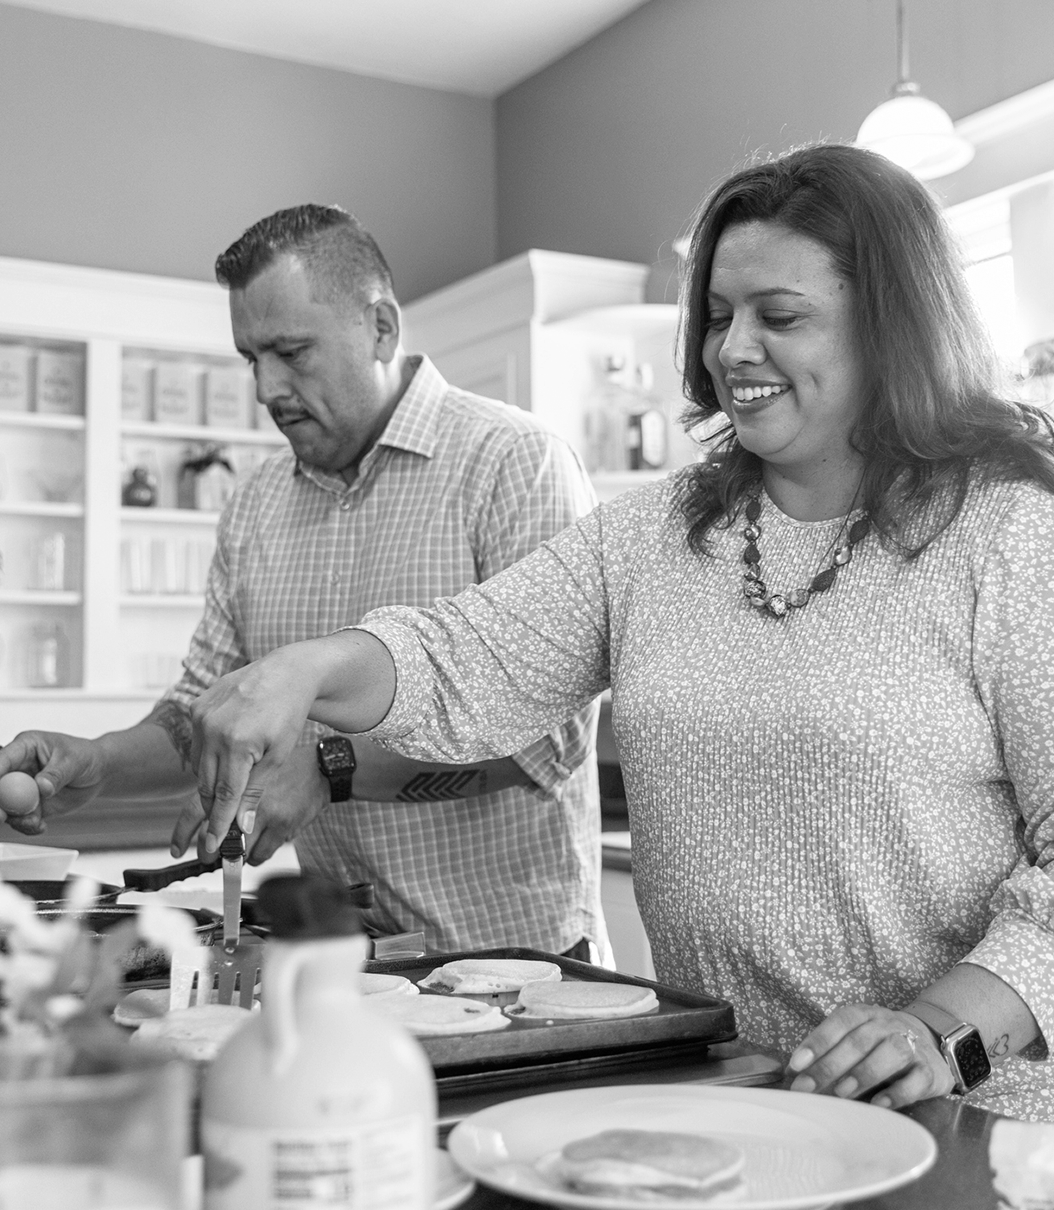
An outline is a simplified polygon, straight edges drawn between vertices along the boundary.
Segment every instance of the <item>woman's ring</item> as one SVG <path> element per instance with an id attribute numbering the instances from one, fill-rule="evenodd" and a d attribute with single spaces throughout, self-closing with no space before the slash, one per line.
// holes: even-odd
<path id="1" fill-rule="evenodd" d="M 919 1040 L 919 1036 L 914 1030 L 906 1029 L 898 1032 L 895 1036 L 903 1037 L 906 1041 L 910 1049 L 913 1061 L 917 1056 L 917 1043 Z"/>

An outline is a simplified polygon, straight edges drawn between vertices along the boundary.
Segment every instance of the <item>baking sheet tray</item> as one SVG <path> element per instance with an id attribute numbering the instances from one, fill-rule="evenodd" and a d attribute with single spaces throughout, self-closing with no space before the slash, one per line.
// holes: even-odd
<path id="1" fill-rule="evenodd" d="M 575 960 L 527 948 L 500 948 L 419 957 L 367 961 L 365 971 L 401 975 L 416 983 L 442 964 L 464 958 L 489 958 L 548 961 L 560 966 L 563 979 L 636 985 L 653 989 L 659 1001 L 659 1011 L 635 1017 L 565 1020 L 550 1025 L 512 1019 L 509 1026 L 496 1032 L 419 1038 L 438 1075 L 535 1064 L 614 1052 L 731 1041 L 736 1035 L 733 1007 L 726 1001 L 674 988 Z"/>

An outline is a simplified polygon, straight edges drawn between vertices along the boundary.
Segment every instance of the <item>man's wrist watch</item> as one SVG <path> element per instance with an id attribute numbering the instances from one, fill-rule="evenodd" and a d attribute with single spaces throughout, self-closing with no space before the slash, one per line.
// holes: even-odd
<path id="1" fill-rule="evenodd" d="M 352 794 L 352 778 L 357 766 L 354 750 L 351 741 L 345 736 L 328 736 L 317 743 L 317 754 L 318 766 L 322 775 L 329 782 L 331 803 L 341 803 L 349 801 Z"/>
<path id="2" fill-rule="evenodd" d="M 917 1000 L 904 1010 L 922 1021 L 933 1035 L 940 1051 L 951 1071 L 955 1081 L 954 1092 L 960 1094 L 971 1091 L 985 1081 L 991 1073 L 991 1063 L 979 1031 L 971 1024 L 963 1022 L 953 1014 L 926 1001 Z"/>

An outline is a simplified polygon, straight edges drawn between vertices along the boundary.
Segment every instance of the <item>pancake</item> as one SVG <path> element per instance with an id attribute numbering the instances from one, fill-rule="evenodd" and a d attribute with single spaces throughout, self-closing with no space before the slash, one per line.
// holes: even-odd
<path id="1" fill-rule="evenodd" d="M 430 1036 L 487 1032 L 507 1027 L 511 1023 L 498 1008 L 460 997 L 419 995 L 415 996 L 395 996 L 385 999 L 382 1005 L 378 1005 L 378 1012 L 382 1007 L 385 1017 L 398 1022 L 416 1036 Z"/>
<path id="2" fill-rule="evenodd" d="M 520 990 L 517 1002 L 504 1010 L 509 1016 L 533 1019 L 553 1019 L 614 1018 L 640 1015 L 658 1011 L 658 998 L 652 989 L 630 984 L 581 981 L 530 982 Z"/>
<path id="3" fill-rule="evenodd" d="M 568 1143 L 562 1150 L 538 1161 L 545 1175 L 577 1193 L 650 1201 L 683 1199 L 698 1201 L 743 1190 L 744 1152 L 729 1141 L 705 1135 L 631 1129 L 612 1129 Z"/>
<path id="4" fill-rule="evenodd" d="M 252 1017 L 251 1010 L 228 1004 L 208 1004 L 167 1012 L 165 1016 L 144 1020 L 130 1040 L 176 1057 L 198 1062 L 212 1061 L 229 1037 Z"/>
<path id="5" fill-rule="evenodd" d="M 417 995 L 419 991 L 418 987 L 408 979 L 402 976 L 376 973 L 363 973 L 361 977 L 361 987 L 363 994 L 372 998 L 377 997 L 386 998 L 390 996 Z"/>
<path id="6" fill-rule="evenodd" d="M 113 1011 L 113 1019 L 120 1025 L 137 1026 L 156 1017 L 163 1017 L 168 1011 L 169 991 L 167 987 L 141 987 L 118 1000 Z"/>
<path id="7" fill-rule="evenodd" d="M 534 960 L 494 959 L 463 959 L 450 962 L 434 970 L 418 983 L 425 989 L 449 994 L 468 995 L 492 995 L 519 991 L 526 983 L 538 981 L 558 981 L 563 977 L 560 967 L 554 963 Z"/>

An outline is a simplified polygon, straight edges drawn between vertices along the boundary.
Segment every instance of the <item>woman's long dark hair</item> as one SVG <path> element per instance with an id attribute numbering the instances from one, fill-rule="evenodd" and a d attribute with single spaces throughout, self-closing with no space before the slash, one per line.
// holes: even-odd
<path id="1" fill-rule="evenodd" d="M 709 320 L 707 296 L 715 247 L 727 228 L 756 221 L 777 224 L 826 248 L 836 272 L 853 285 L 853 320 L 867 394 L 852 439 L 866 466 L 858 498 L 878 531 L 908 557 L 915 557 L 959 514 L 973 473 L 990 478 L 1035 481 L 1054 493 L 1054 423 L 1041 409 L 1002 400 L 996 392 L 997 364 L 962 271 L 958 249 L 938 206 L 922 183 L 881 156 L 852 146 L 829 144 L 806 147 L 739 171 L 720 186 L 703 205 L 689 245 L 682 319 L 683 383 L 689 405 L 684 418 L 691 427 L 720 413 L 715 387 L 701 357 Z M 761 460 L 741 446 L 730 424 L 714 437 L 709 457 L 685 479 L 680 501 L 692 548 L 707 551 L 707 533 L 715 523 L 730 524 L 744 493 L 759 481 Z"/>

